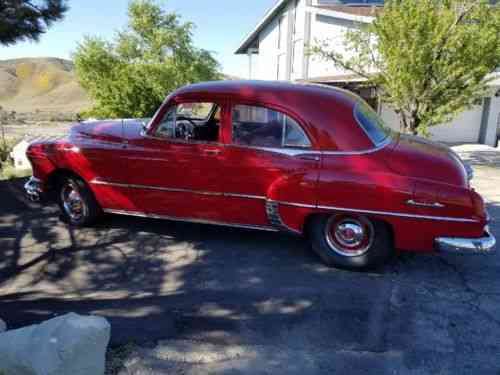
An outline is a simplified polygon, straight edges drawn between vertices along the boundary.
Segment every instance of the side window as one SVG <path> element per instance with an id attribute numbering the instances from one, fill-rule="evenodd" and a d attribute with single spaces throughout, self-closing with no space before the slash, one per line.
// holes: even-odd
<path id="1" fill-rule="evenodd" d="M 211 142 L 217 142 L 219 138 L 220 124 L 220 108 L 216 103 L 198 102 L 192 103 L 183 103 L 171 108 L 163 117 L 157 127 L 154 135 L 158 137 L 183 140 L 188 141 Z"/>
<path id="2" fill-rule="evenodd" d="M 233 107 L 232 116 L 232 140 L 234 144 L 248 146 L 277 148 L 286 147 L 299 147 L 303 148 L 312 146 L 310 142 L 303 130 L 295 120 L 280 112 L 262 107 L 242 105 L 237 105 Z"/>

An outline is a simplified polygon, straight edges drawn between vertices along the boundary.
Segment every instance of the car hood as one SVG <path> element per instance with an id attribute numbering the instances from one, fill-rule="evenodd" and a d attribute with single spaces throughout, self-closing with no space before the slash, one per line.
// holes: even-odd
<path id="1" fill-rule="evenodd" d="M 74 125 L 71 130 L 71 136 L 74 137 L 89 139 L 93 139 L 97 141 L 116 142 L 120 142 L 124 139 L 129 139 L 138 135 L 142 129 L 143 121 L 140 119 L 125 119 L 123 120 L 114 120 L 88 121 L 82 122 Z"/>
<path id="2" fill-rule="evenodd" d="M 387 154 L 386 161 L 391 169 L 400 174 L 416 178 L 420 178 L 462 187 L 468 187 L 467 169 L 465 165 L 457 154 L 450 148 L 444 145 L 414 136 L 399 134 L 393 142 L 391 151 Z"/>

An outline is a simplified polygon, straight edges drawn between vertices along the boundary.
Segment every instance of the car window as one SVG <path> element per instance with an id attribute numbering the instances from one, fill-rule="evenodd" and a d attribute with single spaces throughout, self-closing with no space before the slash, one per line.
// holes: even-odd
<path id="1" fill-rule="evenodd" d="M 377 113 L 367 104 L 363 102 L 358 102 L 354 109 L 354 116 L 359 125 L 361 126 L 375 145 L 379 145 L 387 139 L 390 135 L 390 130 L 385 126 L 383 121 Z"/>
<path id="2" fill-rule="evenodd" d="M 287 147 L 310 147 L 311 145 L 309 140 L 300 126 L 295 120 L 281 112 L 258 106 L 238 105 L 233 107 L 232 116 L 232 139 L 234 144 L 247 146 L 276 148 Z"/>
<path id="3" fill-rule="evenodd" d="M 157 128 L 155 134 L 156 135 L 165 138 L 174 138 L 175 134 L 175 121 L 176 109 L 175 107 L 171 109 L 164 115 L 164 116 Z"/>
<path id="4" fill-rule="evenodd" d="M 154 135 L 157 137 L 183 140 L 188 141 L 217 142 L 219 138 L 220 124 L 220 107 L 214 103 L 197 102 L 193 103 L 183 103 L 171 108 L 163 117 L 156 129 Z"/>
<path id="5" fill-rule="evenodd" d="M 206 120 L 211 113 L 214 107 L 214 103 L 202 102 L 198 102 L 194 103 L 184 103 L 177 106 L 177 114 L 183 117 L 189 118 L 195 120 Z"/>

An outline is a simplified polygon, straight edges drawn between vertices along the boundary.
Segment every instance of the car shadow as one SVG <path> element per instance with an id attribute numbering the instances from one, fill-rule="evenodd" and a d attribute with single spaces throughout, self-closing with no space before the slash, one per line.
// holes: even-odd
<path id="1" fill-rule="evenodd" d="M 146 342 L 169 338 L 202 338 L 219 343 L 272 343 L 277 340 L 297 339 L 298 332 L 312 342 L 332 348 L 386 352 L 389 347 L 386 335 L 394 330 L 412 334 L 413 311 L 419 302 L 420 288 L 435 294 L 437 284 L 444 290 L 461 290 L 467 294 L 471 288 L 482 288 L 486 282 L 485 277 L 493 277 L 499 266 L 479 256 L 471 262 L 463 258 L 443 259 L 439 256 L 402 254 L 375 272 L 357 273 L 324 267 L 304 239 L 283 234 L 213 226 L 108 215 L 92 228 L 75 229 L 60 223 L 56 207 L 41 207 L 26 200 L 22 192 L 23 179 L 10 182 L 0 182 L 1 205 L 0 210 L 0 316 L 13 328 L 35 323 L 69 312 L 100 315 L 108 318 L 112 326 L 112 344 L 117 345 L 131 341 Z M 400 313 L 389 328 L 387 323 L 396 310 Z M 494 205 L 491 209 L 494 216 L 500 217 L 500 207 Z"/>

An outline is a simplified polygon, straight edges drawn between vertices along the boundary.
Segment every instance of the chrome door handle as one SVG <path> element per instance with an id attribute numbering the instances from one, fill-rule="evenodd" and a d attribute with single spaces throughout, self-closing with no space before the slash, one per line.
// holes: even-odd
<path id="1" fill-rule="evenodd" d="M 218 155 L 223 151 L 215 149 L 211 149 L 209 150 L 204 150 L 205 153 L 211 155 Z"/>

